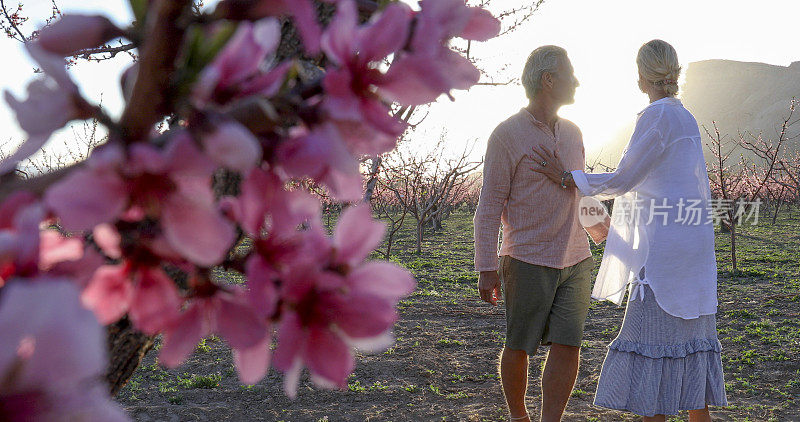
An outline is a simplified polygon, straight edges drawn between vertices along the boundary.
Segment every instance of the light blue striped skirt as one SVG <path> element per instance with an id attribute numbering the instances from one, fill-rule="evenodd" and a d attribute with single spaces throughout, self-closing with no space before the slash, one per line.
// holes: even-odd
<path id="1" fill-rule="evenodd" d="M 659 307 L 649 286 L 639 285 L 639 298 L 629 300 L 620 333 L 609 346 L 608 353 L 603 364 L 594 401 L 595 405 L 613 409 L 629 411 L 642 416 L 651 416 L 659 414 L 672 415 L 682 410 L 702 409 L 706 406 L 727 406 L 721 358 L 721 345 L 717 336 L 715 315 L 707 315 L 688 320 L 667 314 Z"/>

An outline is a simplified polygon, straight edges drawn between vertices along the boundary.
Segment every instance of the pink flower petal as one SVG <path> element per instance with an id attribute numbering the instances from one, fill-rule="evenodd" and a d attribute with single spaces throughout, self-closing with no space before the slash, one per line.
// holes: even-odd
<path id="1" fill-rule="evenodd" d="M 295 362 L 301 358 L 301 353 L 305 346 L 305 333 L 299 318 L 295 312 L 286 312 L 281 320 L 278 332 L 278 345 L 274 353 L 272 362 L 274 367 L 285 374 L 295 366 Z"/>
<path id="2" fill-rule="evenodd" d="M 94 276 L 96 270 L 105 265 L 105 258 L 93 248 L 90 247 L 85 249 L 81 259 L 74 261 L 63 261 L 55 264 L 49 271 L 50 274 L 68 276 L 79 288 L 84 289 Z"/>
<path id="3" fill-rule="evenodd" d="M 476 7 L 469 7 L 470 17 L 469 21 L 458 36 L 465 39 L 480 41 L 486 41 L 497 36 L 501 29 L 501 23 L 498 19 L 494 18 L 490 12 L 484 9 Z"/>
<path id="4" fill-rule="evenodd" d="M 356 96 L 351 87 L 353 76 L 349 69 L 343 68 L 338 69 L 332 69 L 327 72 L 323 80 L 323 87 L 327 95 L 324 100 L 324 108 L 331 118 L 338 120 L 349 120 L 361 122 L 362 118 L 360 103 L 360 98 Z"/>
<path id="5" fill-rule="evenodd" d="M 44 195 L 45 204 L 59 217 L 65 230 L 70 231 L 78 231 L 87 230 L 99 224 L 111 221 L 123 212 L 128 201 L 125 184 L 116 174 L 108 172 L 96 172 L 89 169 L 76 169 L 50 187 Z"/>
<path id="6" fill-rule="evenodd" d="M 178 318 L 180 314 L 180 308 L 183 301 L 173 281 L 160 269 L 142 269 L 139 275 L 139 283 L 134 293 L 129 313 L 132 321 L 138 329 L 147 334 L 153 335 L 167 327 L 170 322 Z"/>
<path id="7" fill-rule="evenodd" d="M 315 222 L 320 218 L 321 212 L 319 200 L 311 194 L 303 191 L 295 190 L 297 191 L 280 191 L 276 197 L 278 200 L 271 204 L 269 210 L 272 221 L 271 228 L 271 236 L 285 237 L 290 235 L 296 233 L 298 225 L 305 222 Z"/>
<path id="8" fill-rule="evenodd" d="M 216 127 L 214 131 L 202 138 L 203 145 L 207 154 L 220 165 L 230 170 L 246 173 L 255 167 L 257 163 L 261 161 L 262 153 L 259 141 L 250 131 L 240 124 L 233 121 L 227 121 Z"/>
<path id="9" fill-rule="evenodd" d="M 105 332 L 91 313 L 80 305 L 79 292 L 67 279 L 44 283 L 16 282 L 4 287 L 0 300 L 0 331 L 3 335 L 0 345 L 0 373 L 9 374 L 9 365 L 17 366 L 15 376 L 4 378 L 3 415 L 11 420 L 99 420 L 118 421 L 123 414 L 107 396 L 99 381 L 105 368 Z M 26 415 L 14 412 L 20 410 L 30 412 Z"/>
<path id="10" fill-rule="evenodd" d="M 353 43 L 357 40 L 356 33 L 358 22 L 358 14 L 355 3 L 351 0 L 343 0 L 338 2 L 337 11 L 333 19 L 322 36 L 321 41 L 321 48 L 334 63 L 341 65 L 347 60 L 349 56 L 355 53 Z"/>
<path id="11" fill-rule="evenodd" d="M 235 349 L 247 349 L 252 347 L 261 342 L 266 334 L 266 328 L 265 324 L 257 315 L 255 311 L 242 300 L 234 300 L 231 298 L 219 297 L 219 308 L 216 316 L 217 322 L 217 332 Z"/>
<path id="12" fill-rule="evenodd" d="M 440 57 L 440 62 L 443 69 L 447 69 L 451 79 L 450 88 L 455 89 L 468 89 L 477 83 L 480 78 L 480 72 L 471 61 L 457 52 L 449 49 L 442 49 Z"/>
<path id="13" fill-rule="evenodd" d="M 101 324 L 107 325 L 117 321 L 128 311 L 133 297 L 133 288 L 129 280 L 126 268 L 122 266 L 103 266 L 97 270 L 82 295 L 82 303 L 94 312 Z"/>
<path id="14" fill-rule="evenodd" d="M 261 95 L 259 96 L 271 97 L 277 93 L 285 81 L 287 73 L 295 64 L 290 61 L 286 61 L 264 74 L 256 76 L 249 80 L 242 83 L 239 94 L 240 96 Z"/>
<path id="15" fill-rule="evenodd" d="M 38 41 L 44 49 L 62 56 L 67 56 L 85 49 L 99 46 L 112 39 L 122 35 L 122 31 L 111 23 L 108 19 L 102 16 L 72 15 L 63 15 L 61 19 L 51 25 L 44 28 L 39 34 Z"/>
<path id="16" fill-rule="evenodd" d="M 291 177 L 310 177 L 320 181 L 328 186 L 336 198 L 344 201 L 360 199 L 362 178 L 358 168 L 358 162 L 348 150 L 334 127 L 330 125 L 325 125 L 309 133 L 282 144 L 278 153 L 282 166 Z"/>
<path id="17" fill-rule="evenodd" d="M 352 270 L 347 276 L 347 283 L 353 291 L 367 294 L 371 294 L 391 300 L 396 300 L 405 296 L 413 292 L 416 284 L 412 276 L 409 271 L 395 264 L 384 261 L 370 261 Z"/>
<path id="18" fill-rule="evenodd" d="M 359 338 L 355 339 L 344 336 L 347 344 L 356 349 L 363 352 L 380 352 L 384 351 L 390 347 L 395 343 L 395 338 L 391 331 L 387 331 L 375 337 Z"/>
<path id="19" fill-rule="evenodd" d="M 251 171 L 244 180 L 241 185 L 241 192 L 238 198 L 234 199 L 237 205 L 234 213 L 236 219 L 245 231 L 252 236 L 259 236 L 262 228 L 265 222 L 265 215 L 267 206 L 273 202 L 277 191 L 282 188 L 280 180 L 272 173 L 256 168 Z"/>
<path id="20" fill-rule="evenodd" d="M 169 158 L 153 145 L 146 143 L 135 143 L 129 149 L 129 159 L 126 169 L 129 175 L 137 176 L 143 173 L 158 174 L 162 174 L 166 172 L 169 165 Z"/>
<path id="21" fill-rule="evenodd" d="M 79 96 L 79 90 L 77 86 L 70 77 L 66 69 L 66 62 L 62 56 L 50 52 L 44 49 L 37 41 L 25 43 L 25 47 L 28 53 L 37 63 L 45 74 L 54 80 L 63 91 L 70 92 Z"/>
<path id="22" fill-rule="evenodd" d="M 407 41 L 410 23 L 412 18 L 412 12 L 409 6 L 403 3 L 390 3 L 382 12 L 377 20 L 373 22 L 359 34 L 360 45 L 359 50 L 360 59 L 364 61 L 378 61 L 395 52 L 404 46 Z"/>
<path id="23" fill-rule="evenodd" d="M 233 350 L 233 359 L 238 372 L 240 381 L 244 384 L 251 385 L 255 384 L 264 378 L 269 368 L 270 357 L 271 353 L 270 347 L 271 341 L 271 335 L 266 335 L 262 341 L 249 348 L 241 348 Z"/>
<path id="24" fill-rule="evenodd" d="M 370 207 L 366 205 L 350 206 L 341 215 L 333 234 L 333 245 L 336 251 L 336 261 L 353 266 L 364 260 L 370 252 L 379 246 L 385 233 L 385 224 L 373 219 L 371 215 Z"/>
<path id="25" fill-rule="evenodd" d="M 203 180 L 210 188 L 211 177 L 216 168 L 214 164 L 196 145 L 194 141 L 186 131 L 181 131 L 172 137 L 162 154 L 167 162 L 167 171 L 172 179 L 179 183 L 182 179 L 192 179 Z"/>
<path id="26" fill-rule="evenodd" d="M 188 260 L 204 267 L 209 267 L 217 264 L 223 260 L 235 239 L 235 233 L 233 225 L 222 216 L 218 210 L 212 208 L 205 204 L 199 204 L 192 199 L 180 194 L 172 194 L 164 205 L 162 212 L 162 226 L 165 238 L 174 249 Z"/>
<path id="27" fill-rule="evenodd" d="M 405 55 L 395 60 L 387 72 L 385 78 L 378 88 L 379 95 L 405 105 L 422 105 L 436 100 L 441 94 L 447 90 L 448 82 L 437 67 L 436 63 L 428 57 L 422 57 L 410 55 Z"/>
<path id="28" fill-rule="evenodd" d="M 305 359 L 306 365 L 313 374 L 341 388 L 345 388 L 347 384 L 347 377 L 353 370 L 355 365 L 352 351 L 344 341 L 327 327 L 310 327 L 308 337 Z"/>
<path id="29" fill-rule="evenodd" d="M 121 257 L 122 253 L 120 245 L 121 241 L 121 236 L 114 226 L 107 224 L 101 224 L 94 227 L 93 232 L 93 240 L 106 256 L 117 259 Z"/>
<path id="30" fill-rule="evenodd" d="M 333 322 L 350 338 L 372 338 L 382 334 L 392 328 L 393 324 L 397 319 L 397 314 L 391 303 L 387 300 L 375 295 L 354 292 L 346 296 L 340 295 L 330 296 L 321 306 L 335 310 Z"/>
<path id="31" fill-rule="evenodd" d="M 55 230 L 49 229 L 41 232 L 39 258 L 39 268 L 45 271 L 49 270 L 54 264 L 65 261 L 73 261 L 81 259 L 84 251 L 83 242 L 81 238 L 68 238 L 63 236 Z"/>
<path id="32" fill-rule="evenodd" d="M 286 8 L 292 15 L 301 37 L 307 52 L 313 55 L 319 51 L 320 47 L 320 29 L 317 21 L 315 8 L 311 1 L 305 0 L 283 0 Z"/>
<path id="33" fill-rule="evenodd" d="M 245 265 L 245 273 L 247 277 L 249 290 L 247 296 L 252 309 L 264 320 L 270 318 L 275 312 L 278 300 L 278 293 L 275 285 L 275 281 L 279 274 L 272 268 L 257 254 L 253 254 L 247 261 Z"/>
<path id="34" fill-rule="evenodd" d="M 256 73 L 265 56 L 275 50 L 280 40 L 280 25 L 276 19 L 268 18 L 254 23 L 246 21 L 240 22 L 236 32 L 226 45 L 204 72 L 215 72 L 218 76 L 218 88 L 223 89 L 241 82 Z"/>
<path id="35" fill-rule="evenodd" d="M 184 360 L 190 356 L 200 339 L 208 334 L 207 326 L 205 328 L 204 317 L 201 307 L 204 305 L 196 302 L 189 307 L 178 319 L 174 321 L 171 327 L 164 332 L 162 346 L 159 353 L 159 361 L 168 367 L 174 368 L 180 365 Z"/>

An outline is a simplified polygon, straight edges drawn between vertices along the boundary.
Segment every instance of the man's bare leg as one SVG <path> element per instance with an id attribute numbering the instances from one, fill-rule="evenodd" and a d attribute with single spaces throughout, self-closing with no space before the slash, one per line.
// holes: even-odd
<path id="1" fill-rule="evenodd" d="M 667 421 L 665 415 L 655 415 L 651 417 L 644 416 L 643 418 L 643 422 L 663 422 Z"/>
<path id="2" fill-rule="evenodd" d="M 527 388 L 528 372 L 528 366 L 529 362 L 527 353 L 522 350 L 511 349 L 504 347 L 501 353 L 500 364 L 500 373 L 502 386 L 510 414 L 512 418 L 519 418 L 527 414 L 527 410 L 525 402 L 525 397 Z M 529 421 L 529 419 L 521 418 L 514 421 Z"/>
<path id="3" fill-rule="evenodd" d="M 576 380 L 580 356 L 580 347 L 570 346 L 553 343 L 548 354 L 542 378 L 542 411 L 541 422 L 560 421 Z"/>
<path id="4" fill-rule="evenodd" d="M 711 419 L 708 406 L 703 409 L 689 410 L 689 422 L 711 422 Z"/>

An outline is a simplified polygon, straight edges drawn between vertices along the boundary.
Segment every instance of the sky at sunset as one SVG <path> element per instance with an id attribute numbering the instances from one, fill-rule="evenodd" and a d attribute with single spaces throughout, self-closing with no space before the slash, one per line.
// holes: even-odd
<path id="1" fill-rule="evenodd" d="M 797 35 L 796 20 L 800 13 L 800 2 L 792 0 L 763 0 L 758 2 L 734 0 L 676 0 L 668 1 L 618 0 L 547 0 L 533 18 L 520 29 L 499 39 L 473 46 L 472 53 L 481 59 L 481 67 L 488 75 L 483 81 L 504 82 L 518 78 L 528 54 L 539 45 L 556 44 L 567 49 L 581 85 L 577 91 L 575 104 L 562 108 L 560 115 L 578 124 L 583 131 L 588 160 L 635 118 L 636 113 L 647 105 L 647 97 L 639 92 L 636 83 L 635 55 L 642 43 L 659 37 L 675 45 L 684 68 L 691 62 L 708 59 L 725 59 L 766 63 L 785 66 L 800 59 L 800 39 Z M 443 97 L 431 107 L 428 117 L 419 127 L 410 143 L 417 149 L 432 144 L 445 129 L 449 151 L 460 150 L 467 142 L 476 141 L 474 156 L 478 160 L 485 150 L 486 138 L 496 125 L 527 103 L 521 85 L 513 83 L 505 86 L 476 86 L 468 92 L 454 92 L 455 103 Z M 87 97 L 102 102 L 114 116 L 122 110 L 117 77 L 130 60 L 122 54 L 117 59 L 101 63 L 80 63 L 72 72 Z M 0 53 L 4 57 L 2 69 L 2 88 L 23 97 L 27 81 L 31 79 L 33 65 L 17 41 L 0 39 Z M 121 0 L 89 1 L 59 0 L 63 12 L 103 12 L 121 25 L 130 20 L 127 2 Z M 22 135 L 3 101 L 0 105 L 0 123 L 5 129 L 0 141 L 2 150 L 7 151 L 22 140 Z M 44 17 L 49 9 L 49 1 L 26 2 L 26 10 L 31 16 Z M 51 149 L 72 140 L 72 133 L 63 129 L 51 143 Z M 520 3 L 509 0 L 492 0 L 498 9 Z"/>

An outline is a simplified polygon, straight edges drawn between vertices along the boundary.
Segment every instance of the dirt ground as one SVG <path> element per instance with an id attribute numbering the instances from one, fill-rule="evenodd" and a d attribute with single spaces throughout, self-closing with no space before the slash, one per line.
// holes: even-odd
<path id="1" fill-rule="evenodd" d="M 175 370 L 165 370 L 157 364 L 156 353 L 152 351 L 117 400 L 136 421 L 499 421 L 508 419 L 497 373 L 497 357 L 504 340 L 505 321 L 502 305 L 495 308 L 479 301 L 475 288 L 475 274 L 472 270 L 471 215 L 465 214 L 451 217 L 443 231 L 428 237 L 422 255 L 413 255 L 410 229 L 398 239 L 396 259 L 415 273 L 419 284 L 416 293 L 400 303 L 400 320 L 395 327 L 396 344 L 384 353 L 358 356 L 356 369 L 345 391 L 318 390 L 304 375 L 295 401 L 287 398 L 282 391 L 282 377 L 274 371 L 254 387 L 239 385 L 226 344 L 214 337 L 204 340 L 187 363 Z M 723 353 L 729 407 L 712 409 L 713 419 L 729 421 L 800 421 L 800 302 L 797 297 L 800 292 L 800 223 L 797 217 L 781 218 L 776 226 L 744 227 L 738 244 L 741 273 L 730 274 L 727 234 L 717 234 L 720 292 L 718 326 Z M 625 310 L 607 302 L 595 302 L 590 309 L 585 332 L 579 376 L 563 420 L 572 421 L 605 421 L 638 420 L 632 415 L 591 406 L 607 344 L 616 336 Z M 537 415 L 541 389 L 538 383 L 547 347 L 543 347 L 531 361 L 528 403 L 532 416 Z M 599 266 L 602 248 L 592 248 Z M 685 412 L 668 420 L 689 420 Z"/>

